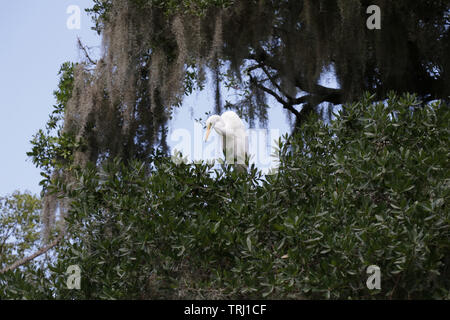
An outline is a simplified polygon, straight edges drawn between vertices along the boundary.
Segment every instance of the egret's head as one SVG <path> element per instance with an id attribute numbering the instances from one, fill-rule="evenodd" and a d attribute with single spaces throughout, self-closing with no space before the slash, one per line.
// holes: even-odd
<path id="1" fill-rule="evenodd" d="M 212 128 L 214 128 L 218 121 L 219 122 L 221 120 L 220 116 L 216 115 L 212 115 L 214 116 L 209 117 L 206 122 L 206 131 L 205 142 L 206 142 L 208 138 Z"/>

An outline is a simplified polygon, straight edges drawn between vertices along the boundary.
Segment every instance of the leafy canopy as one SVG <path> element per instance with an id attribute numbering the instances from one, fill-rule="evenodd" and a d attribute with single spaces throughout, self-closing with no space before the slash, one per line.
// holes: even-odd
<path id="1" fill-rule="evenodd" d="M 391 94 L 385 102 L 374 102 L 373 96 L 365 95 L 361 101 L 348 105 L 331 124 L 312 118 L 303 125 L 300 132 L 280 143 L 281 161 L 278 175 L 264 177 L 255 167 L 247 174 L 239 174 L 224 166 L 221 171 L 204 164 L 176 164 L 159 152 L 153 152 L 150 166 L 140 161 L 125 162 L 118 159 L 106 162 L 99 168 L 92 165 L 77 171 L 75 184 L 66 186 L 72 200 L 67 220 L 68 236 L 57 249 L 57 260 L 50 265 L 50 274 L 33 290 L 25 285 L 41 273 L 29 274 L 30 279 L 19 278 L 19 270 L 0 275 L 1 295 L 5 297 L 32 297 L 43 291 L 55 298 L 97 299 L 200 298 L 357 298 L 372 299 L 449 298 L 449 163 L 449 106 L 438 101 L 423 107 L 412 95 L 398 96 Z M 381 268 L 383 289 L 372 291 L 366 287 L 367 267 L 374 264 Z M 81 290 L 66 289 L 67 266 L 77 264 L 82 270 Z"/>

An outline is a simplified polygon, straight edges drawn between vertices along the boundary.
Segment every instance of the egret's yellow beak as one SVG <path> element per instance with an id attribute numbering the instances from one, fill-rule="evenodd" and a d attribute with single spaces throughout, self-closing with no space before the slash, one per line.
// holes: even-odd
<path id="1" fill-rule="evenodd" d="M 211 131 L 211 125 L 212 124 L 208 125 L 206 133 L 205 142 L 206 142 L 208 138 Z"/>

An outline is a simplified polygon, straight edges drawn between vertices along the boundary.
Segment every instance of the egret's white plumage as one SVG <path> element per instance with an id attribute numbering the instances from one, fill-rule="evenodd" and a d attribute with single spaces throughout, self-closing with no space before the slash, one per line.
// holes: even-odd
<path id="1" fill-rule="evenodd" d="M 232 111 L 226 111 L 221 116 L 217 115 L 214 115 L 208 118 L 206 122 L 206 135 L 205 140 L 206 142 L 213 127 L 217 133 L 222 136 L 222 146 L 227 162 L 245 166 L 245 159 L 248 152 L 248 139 L 244 124 L 238 115 Z"/>

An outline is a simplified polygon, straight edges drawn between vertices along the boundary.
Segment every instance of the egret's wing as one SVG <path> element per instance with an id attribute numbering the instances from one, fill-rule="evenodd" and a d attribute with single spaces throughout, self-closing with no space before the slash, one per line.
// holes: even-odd
<path id="1" fill-rule="evenodd" d="M 245 164 L 245 159 L 248 154 L 248 147 L 249 149 L 248 142 L 248 135 L 247 135 L 245 130 L 240 130 L 236 132 L 235 141 L 236 153 L 235 155 L 239 164 Z"/>
<path id="2" fill-rule="evenodd" d="M 236 170 L 244 172 L 248 171 L 247 170 L 247 158 L 249 158 L 248 151 L 248 136 L 244 130 L 242 130 L 241 134 L 237 137 L 236 142 L 237 153 L 236 154 L 236 167 L 235 165 Z"/>
<path id="3" fill-rule="evenodd" d="M 222 141 L 223 151 L 226 161 L 230 163 L 234 163 L 234 161 L 236 153 L 236 137 L 234 133 L 230 132 L 228 132 L 226 136 L 222 136 Z"/>
<path id="4" fill-rule="evenodd" d="M 226 111 L 220 116 L 226 125 L 226 131 L 224 136 L 222 136 L 223 148 L 225 157 L 228 162 L 240 164 L 245 166 L 245 158 L 248 153 L 248 136 L 247 136 L 244 124 L 237 114 L 232 111 Z"/>
<path id="5" fill-rule="evenodd" d="M 231 111 L 225 111 L 221 116 L 221 117 L 225 123 L 228 129 L 234 132 L 238 130 L 245 130 L 245 128 L 244 124 L 240 118 L 235 112 Z"/>

